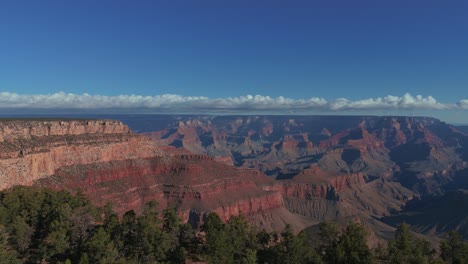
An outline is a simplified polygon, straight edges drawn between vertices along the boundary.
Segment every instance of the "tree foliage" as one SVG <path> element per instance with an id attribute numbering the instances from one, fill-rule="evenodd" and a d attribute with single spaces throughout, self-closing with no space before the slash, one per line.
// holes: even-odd
<path id="1" fill-rule="evenodd" d="M 441 257 L 445 261 L 449 263 L 457 264 L 468 263 L 468 244 L 463 241 L 461 236 L 457 232 L 451 231 L 447 240 L 442 241 L 440 245 Z"/>
<path id="2" fill-rule="evenodd" d="M 351 223 L 343 227 L 331 222 L 321 223 L 317 234 L 309 235 L 305 232 L 297 234 L 289 224 L 279 233 L 256 229 L 249 224 L 245 216 L 241 214 L 224 221 L 215 213 L 208 214 L 200 231 L 193 230 L 189 224 L 182 223 L 174 210 L 169 208 L 160 210 L 155 202 L 150 202 L 144 206 L 141 213 L 129 211 L 119 217 L 109 204 L 100 209 L 93 206 L 85 196 L 79 192 L 75 196 L 67 192 L 31 187 L 15 187 L 0 193 L 0 263 L 16 264 L 21 263 L 78 263 L 82 264 L 99 263 L 186 263 L 186 261 L 231 264 L 268 263 L 272 264 L 347 263 L 468 263 L 468 245 L 457 233 L 451 232 L 446 240 L 440 243 L 439 254 L 433 249 L 428 241 L 418 239 L 412 234 L 408 225 L 400 225 L 395 233 L 395 237 L 386 245 L 381 245 L 373 251 L 368 247 L 368 233 L 364 225 Z"/>
<path id="3" fill-rule="evenodd" d="M 388 246 L 388 263 L 412 263 L 416 264 L 432 263 L 436 260 L 434 259 L 435 251 L 431 247 L 429 242 L 425 240 L 421 239 L 416 239 L 411 232 L 408 224 L 402 224 L 397 228 L 394 239 L 390 240 Z"/>

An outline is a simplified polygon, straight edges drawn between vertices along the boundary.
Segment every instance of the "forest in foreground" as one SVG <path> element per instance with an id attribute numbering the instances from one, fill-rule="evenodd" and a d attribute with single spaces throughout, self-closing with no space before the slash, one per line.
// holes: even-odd
<path id="1" fill-rule="evenodd" d="M 16 186 L 0 193 L 0 263 L 195 263 L 287 263 L 291 264 L 302 263 L 419 263 L 468 263 L 468 245 L 459 234 L 453 232 L 435 248 L 428 241 L 416 238 L 410 231 L 408 225 L 403 224 L 398 227 L 392 240 L 375 248 L 369 248 L 367 241 L 368 234 L 364 225 L 357 223 L 349 223 L 345 228 L 330 222 L 321 223 L 317 232 L 302 232 L 296 235 L 288 225 L 281 233 L 258 230 L 247 222 L 243 215 L 233 217 L 224 224 L 216 213 L 209 214 L 201 230 L 193 230 L 190 225 L 182 223 L 173 209 L 160 210 L 155 202 L 147 203 L 140 214 L 130 211 L 119 217 L 113 210 L 111 204 L 101 208 L 93 206 L 86 196 L 80 193 L 74 194 L 64 191 L 56 191 L 44 188 Z"/>

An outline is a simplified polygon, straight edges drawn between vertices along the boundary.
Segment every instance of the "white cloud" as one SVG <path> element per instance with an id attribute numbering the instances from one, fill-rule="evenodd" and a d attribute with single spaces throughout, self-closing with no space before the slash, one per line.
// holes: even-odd
<path id="1" fill-rule="evenodd" d="M 315 97 L 308 99 L 293 99 L 281 96 L 275 98 L 268 96 L 256 95 L 222 98 L 211 98 L 200 96 L 186 96 L 167 94 L 153 96 L 127 95 L 110 96 L 66 93 L 62 92 L 52 94 L 36 95 L 24 95 L 8 92 L 0 92 L 0 108 L 27 109 L 143 109 L 165 110 L 169 111 L 192 110 L 240 110 L 253 111 L 257 110 L 274 111 L 337 111 L 370 110 L 416 110 L 420 109 L 429 110 L 462 109 L 468 109 L 468 100 L 462 100 L 455 104 L 441 103 L 431 96 L 424 97 L 420 95 L 413 96 L 407 93 L 400 97 L 390 95 L 383 97 L 354 100 L 349 100 L 345 98 L 340 98 L 328 101 L 322 98 Z"/>
<path id="2" fill-rule="evenodd" d="M 431 96 L 425 97 L 420 95 L 414 96 L 408 93 L 406 93 L 401 97 L 389 95 L 382 98 L 381 97 L 364 99 L 355 101 L 351 101 L 343 98 L 335 100 L 330 103 L 330 110 L 364 110 L 368 109 L 377 110 L 384 110 L 389 109 L 389 110 L 426 109 L 441 110 L 454 108 L 456 106 L 452 104 L 445 104 L 437 102 L 437 100 Z"/>
<path id="3" fill-rule="evenodd" d="M 468 99 L 462 99 L 464 100 L 460 100 L 457 104 L 458 107 L 462 109 L 467 109 L 468 111 Z"/>

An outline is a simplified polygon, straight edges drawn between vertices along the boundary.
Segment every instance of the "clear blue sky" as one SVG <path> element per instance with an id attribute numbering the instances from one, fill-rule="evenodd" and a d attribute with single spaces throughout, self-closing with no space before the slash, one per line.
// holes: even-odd
<path id="1" fill-rule="evenodd" d="M 187 96 L 204 96 L 215 98 L 247 95 L 285 96 L 293 99 L 319 97 L 329 100 L 343 97 L 351 100 L 408 93 L 434 96 L 438 101 L 455 103 L 468 97 L 468 1 L 392 0 L 353 1 L 345 0 L 302 1 L 184 0 L 122 1 L 118 0 L 42 1 L 2 0 L 0 4 L 0 90 L 21 94 L 44 94 L 60 92 L 80 94 L 85 93 L 104 95 L 134 94 L 143 95 L 176 94 Z"/>

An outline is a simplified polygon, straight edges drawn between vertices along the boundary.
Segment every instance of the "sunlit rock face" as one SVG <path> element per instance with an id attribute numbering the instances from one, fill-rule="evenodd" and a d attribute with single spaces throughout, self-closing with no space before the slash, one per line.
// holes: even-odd
<path id="1" fill-rule="evenodd" d="M 30 185 L 36 180 L 53 175 L 61 167 L 80 164 L 92 164 L 98 162 L 150 157 L 157 155 L 161 151 L 145 138 L 139 135 L 132 134 L 127 126 L 120 122 L 107 120 L 0 120 L 0 190 L 16 185 Z"/>

